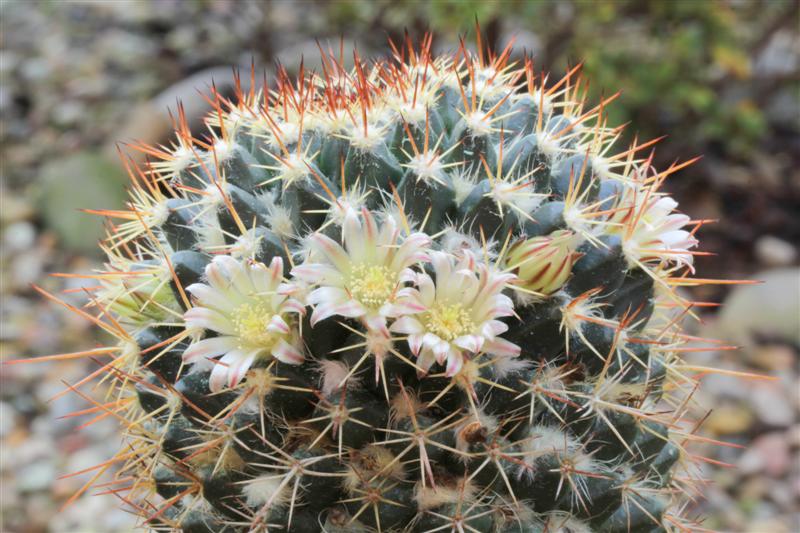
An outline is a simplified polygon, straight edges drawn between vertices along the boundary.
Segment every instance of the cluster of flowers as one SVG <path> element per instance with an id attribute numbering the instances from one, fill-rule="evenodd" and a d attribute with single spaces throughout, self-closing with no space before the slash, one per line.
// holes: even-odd
<path id="1" fill-rule="evenodd" d="M 309 325 L 333 317 L 358 320 L 365 327 L 368 349 L 381 358 L 389 353 L 398 333 L 414 354 L 419 372 L 426 373 L 435 362 L 445 366 L 449 378 L 459 373 L 466 359 L 481 354 L 499 358 L 518 356 L 522 348 L 500 337 L 510 326 L 501 319 L 514 316 L 514 302 L 503 290 L 512 286 L 546 295 L 559 288 L 568 277 L 576 241 L 567 230 L 553 236 L 520 241 L 512 247 L 506 269 L 478 260 L 476 252 L 467 248 L 451 251 L 434 250 L 433 238 L 422 232 L 403 231 L 392 215 L 384 214 L 379 221 L 370 210 L 348 208 L 341 223 L 341 244 L 320 232 L 309 235 L 306 260 L 291 269 L 289 282 L 284 281 L 284 263 L 278 256 L 268 265 L 225 255 L 216 257 L 206 268 L 207 284 L 199 283 L 188 287 L 196 305 L 185 314 L 186 325 L 198 340 L 206 329 L 217 336 L 195 341 L 184 354 L 186 362 L 219 357 L 212 372 L 211 390 L 237 386 L 257 358 L 273 358 L 288 364 L 302 364 L 305 355 L 298 328 L 308 306 L 313 307 Z M 647 237 L 636 244 L 673 250 L 675 262 L 692 264 L 688 249 L 697 244 L 692 235 L 680 228 L 689 222 L 688 217 L 671 213 L 675 202 L 667 197 L 646 202 L 651 207 L 638 215 Z"/>
<path id="2" fill-rule="evenodd" d="M 310 235 L 310 260 L 291 269 L 291 281 L 283 282 L 283 261 L 276 256 L 269 266 L 247 260 L 238 260 L 226 255 L 216 257 L 206 268 L 207 283 L 194 284 L 186 288 L 195 299 L 195 306 L 185 313 L 186 326 L 199 337 L 205 329 L 218 335 L 196 341 L 185 351 L 184 360 L 194 362 L 202 358 L 221 357 L 214 366 L 211 379 L 211 391 L 237 386 L 257 357 L 268 357 L 290 364 L 301 364 L 304 359 L 298 328 L 300 316 L 305 314 L 307 305 L 313 306 L 310 324 L 335 316 L 359 320 L 372 340 L 370 348 L 384 356 L 392 347 L 392 333 L 404 335 L 421 371 L 426 371 L 436 362 L 445 365 L 448 377 L 457 374 L 466 358 L 480 353 L 502 358 L 519 356 L 520 347 L 499 337 L 509 326 L 500 319 L 514 315 L 513 301 L 502 291 L 516 279 L 514 275 L 478 261 L 469 249 L 454 253 L 431 250 L 432 239 L 421 231 L 404 235 L 395 220 L 388 215 L 379 223 L 370 211 L 364 209 L 359 213 L 350 209 L 343 222 L 341 244 L 321 233 Z"/>

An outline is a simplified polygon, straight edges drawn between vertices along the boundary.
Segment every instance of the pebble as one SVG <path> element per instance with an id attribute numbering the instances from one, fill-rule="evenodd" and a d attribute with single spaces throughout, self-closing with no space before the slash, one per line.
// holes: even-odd
<path id="1" fill-rule="evenodd" d="M 791 456 L 786 432 L 772 432 L 759 437 L 751 443 L 737 464 L 744 474 L 753 474 L 763 471 L 773 477 L 781 477 L 787 472 L 791 462 Z"/>
<path id="2" fill-rule="evenodd" d="M 745 531 L 745 533 L 797 533 L 798 529 L 793 529 L 784 522 L 776 518 L 768 518 L 752 522 Z"/>
<path id="3" fill-rule="evenodd" d="M 786 393 L 782 391 L 781 384 L 777 382 L 765 382 L 753 384 L 752 404 L 760 420 L 767 425 L 781 427 L 787 427 L 795 421 L 796 415 L 794 407 L 791 403 L 786 401 Z"/>
<path id="4" fill-rule="evenodd" d="M 763 346 L 759 346 L 748 352 L 750 362 L 756 367 L 765 369 L 776 375 L 788 371 L 797 364 L 797 357 L 793 348 L 785 345 L 767 345 Z"/>
<path id="5" fill-rule="evenodd" d="M 768 335 L 786 342 L 800 345 L 800 328 L 797 323 L 800 312 L 800 268 L 793 267 L 767 270 L 753 274 L 750 279 L 759 280 L 761 284 L 737 286 L 724 301 L 711 335 L 744 347 L 752 348 L 756 335 Z"/>
<path id="6" fill-rule="evenodd" d="M 61 105 L 56 107 L 53 112 L 52 117 L 54 124 L 60 127 L 65 127 L 77 124 L 80 121 L 86 116 L 86 108 L 84 104 L 76 100 L 68 101 Z"/>
<path id="7" fill-rule="evenodd" d="M 16 427 L 16 412 L 12 405 L 4 401 L 0 402 L 0 439 L 6 437 Z"/>
<path id="8" fill-rule="evenodd" d="M 38 249 L 32 249 L 18 254 L 13 258 L 10 271 L 11 271 L 13 282 L 13 287 L 19 289 L 24 289 L 39 281 L 44 273 L 43 252 Z"/>
<path id="9" fill-rule="evenodd" d="M 771 235 L 766 235 L 759 238 L 754 245 L 757 258 L 764 265 L 770 267 L 777 267 L 788 266 L 794 263 L 798 256 L 798 252 L 795 246 L 786 241 Z"/>
<path id="10" fill-rule="evenodd" d="M 45 458 L 36 462 L 27 465 L 21 468 L 17 474 L 17 487 L 20 492 L 25 493 L 35 492 L 44 490 L 49 487 L 58 474 L 54 464 Z"/>
<path id="11" fill-rule="evenodd" d="M 10 252 L 23 250 L 31 248 L 35 242 L 36 238 L 36 229 L 30 222 L 24 221 L 20 221 L 8 225 L 3 232 L 3 242 L 6 248 L 6 252 Z"/>
<path id="12" fill-rule="evenodd" d="M 791 510 L 796 500 L 796 496 L 793 492 L 791 485 L 787 482 L 774 482 L 770 484 L 767 492 L 770 498 L 783 510 Z"/>
<path id="13" fill-rule="evenodd" d="M 34 212 L 32 205 L 28 200 L 20 196 L 14 195 L 7 191 L 3 185 L 0 185 L 0 219 L 4 224 L 19 221 L 31 217 Z"/>
<path id="14" fill-rule="evenodd" d="M 714 409 L 706 420 L 703 426 L 706 430 L 716 435 L 728 435 L 741 433 L 749 428 L 753 420 L 753 414 L 744 404 L 721 404 Z"/>

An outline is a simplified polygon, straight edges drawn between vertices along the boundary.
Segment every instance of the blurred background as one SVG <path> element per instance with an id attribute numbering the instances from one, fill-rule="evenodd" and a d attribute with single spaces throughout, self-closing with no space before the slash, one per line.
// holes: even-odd
<path id="1" fill-rule="evenodd" d="M 621 89 L 623 94 L 610 110 L 611 124 L 630 123 L 627 135 L 647 139 L 666 134 L 655 155 L 661 167 L 702 154 L 704 159 L 670 179 L 666 186 L 692 218 L 721 220 L 700 230 L 703 248 L 717 255 L 697 258 L 698 273 L 707 278 L 763 279 L 765 284 L 736 288 L 712 286 L 695 290 L 695 299 L 727 303 L 721 312 L 707 307 L 691 331 L 741 345 L 738 351 L 692 354 L 700 363 L 777 376 L 776 382 L 708 376 L 697 399 L 711 410 L 703 426 L 706 435 L 741 445 L 746 449 L 712 447 L 694 450 L 731 466 L 706 468 L 705 500 L 692 505 L 709 529 L 773 533 L 800 531 L 800 268 L 800 4 L 794 0 L 668 1 L 618 0 L 540 2 L 504 1 L 321 1 L 303 2 L 196 0 L 62 2 L 0 1 L 0 204 L 1 284 L 0 347 L 3 359 L 86 349 L 98 335 L 81 320 L 45 301 L 29 287 L 33 281 L 79 305 L 80 280 L 48 277 L 51 272 L 84 272 L 102 263 L 96 244 L 102 236 L 102 221 L 77 209 L 123 206 L 125 181 L 115 144 L 136 139 L 158 144 L 169 139 L 168 107 L 183 100 L 190 118 L 199 119 L 206 105 L 201 95 L 214 79 L 218 88 L 231 89 L 231 65 L 249 69 L 251 59 L 270 76 L 277 60 L 293 71 L 304 57 L 306 69 L 316 64 L 317 40 L 339 42 L 367 57 L 387 54 L 387 37 L 401 40 L 406 29 L 415 39 L 431 29 L 437 50 L 453 49 L 464 32 L 472 42 L 477 16 L 490 44 L 501 48 L 514 37 L 517 50 L 533 53 L 538 68 L 558 76 L 582 60 L 593 100 Z M 84 377 L 92 362 L 4 366 L 0 382 L 0 530 L 4 532 L 106 532 L 130 530 L 134 519 L 118 509 L 113 497 L 84 497 L 59 515 L 58 509 L 89 476 L 59 477 L 108 459 L 119 447 L 116 422 L 105 419 L 76 432 L 88 420 L 63 416 L 88 406 L 74 393 L 49 401 L 64 385 Z"/>

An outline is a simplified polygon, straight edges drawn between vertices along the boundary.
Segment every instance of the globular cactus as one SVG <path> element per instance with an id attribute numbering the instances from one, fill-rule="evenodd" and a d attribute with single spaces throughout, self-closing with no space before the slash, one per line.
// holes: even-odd
<path id="1" fill-rule="evenodd" d="M 698 222 L 674 211 L 678 204 L 659 189 L 665 178 L 686 164 L 655 171 L 647 142 L 615 150 L 621 129 L 607 126 L 604 108 L 613 98 L 588 106 L 577 68 L 555 83 L 535 74 L 532 60 L 510 63 L 510 47 L 497 56 L 481 50 L 433 57 L 429 37 L 418 48 L 404 44 L 388 59 L 367 63 L 358 58 L 349 72 L 335 52 L 323 52 L 322 71 L 292 79 L 281 71 L 275 88 L 258 90 L 254 78 L 233 102 L 212 91 L 207 135 L 193 138 L 179 109 L 173 146 L 137 146 L 151 158 L 143 169 L 131 167 L 132 193 L 129 211 L 104 213 L 116 220 L 104 246 L 109 262 L 91 303 L 99 312 L 95 320 L 119 343 L 88 354 L 114 357 L 98 374 L 114 381 L 110 396 L 96 408 L 123 420 L 126 444 L 114 461 L 121 466 L 113 489 L 155 530 L 197 532 L 293 531 L 649 532 L 692 528 L 684 511 L 697 460 L 686 449 L 695 429 L 688 417 L 695 382 L 679 355 L 692 338 L 680 331 L 680 319 L 693 305 L 673 288 L 691 284 Z"/>

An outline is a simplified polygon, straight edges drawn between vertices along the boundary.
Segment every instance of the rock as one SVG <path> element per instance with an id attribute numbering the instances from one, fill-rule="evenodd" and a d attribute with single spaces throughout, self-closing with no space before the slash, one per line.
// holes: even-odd
<path id="1" fill-rule="evenodd" d="M 123 207 L 125 199 L 124 186 L 127 179 L 119 166 L 99 153 L 86 151 L 49 163 L 41 170 L 41 189 L 39 195 L 39 206 L 46 223 L 50 230 L 57 234 L 65 248 L 85 254 L 100 254 L 96 241 L 104 237 L 103 223 L 99 217 L 84 213 L 79 209 L 118 209 Z"/>
<path id="2" fill-rule="evenodd" d="M 77 100 L 69 100 L 54 108 L 52 115 L 52 119 L 55 125 L 61 128 L 66 128 L 71 127 L 79 123 L 80 121 L 85 119 L 87 113 L 85 105 L 81 102 Z"/>
<path id="3" fill-rule="evenodd" d="M 39 281 L 44 274 L 43 268 L 44 264 L 44 259 L 42 251 L 37 249 L 32 249 L 15 255 L 12 261 L 10 271 L 11 275 L 11 286 L 16 289 L 23 290 L 30 285 Z"/>
<path id="4" fill-rule="evenodd" d="M 753 419 L 753 414 L 744 405 L 724 404 L 712 411 L 703 426 L 706 430 L 718 435 L 730 435 L 744 432 L 752 425 Z"/>
<path id="5" fill-rule="evenodd" d="M 763 472 L 772 477 L 780 477 L 784 475 L 791 464 L 791 456 L 786 432 L 773 432 L 758 437 L 748 448 L 738 461 L 738 465 L 743 474 L 754 474 Z"/>
<path id="6" fill-rule="evenodd" d="M 750 362 L 754 365 L 772 372 L 777 373 L 790 371 L 797 361 L 797 355 L 791 347 L 783 345 L 766 345 L 757 347 L 747 353 Z"/>
<path id="7" fill-rule="evenodd" d="M 30 218 L 34 213 L 33 207 L 25 197 L 13 194 L 0 184 L 0 222 L 5 224 Z"/>
<path id="8" fill-rule="evenodd" d="M 30 249 L 34 244 L 36 237 L 36 231 L 34 227 L 31 223 L 24 221 L 20 221 L 11 224 L 4 229 L 2 239 L 7 252 L 11 251 L 15 252 Z"/>
<path id="9" fill-rule="evenodd" d="M 796 501 L 796 496 L 793 492 L 791 487 L 790 482 L 785 482 L 783 480 L 770 484 L 768 491 L 769 496 L 782 510 L 792 510 Z"/>
<path id="10" fill-rule="evenodd" d="M 770 235 L 766 235 L 759 238 L 755 244 L 755 254 L 759 261 L 766 266 L 771 267 L 784 267 L 793 264 L 797 258 L 798 254 L 796 247 L 786 241 Z"/>
<path id="11" fill-rule="evenodd" d="M 120 532 L 134 530 L 134 522 L 131 515 L 118 506 L 110 506 L 104 498 L 90 496 L 79 500 L 59 514 L 48 529 L 54 533 L 73 533 L 77 531 L 89 533 Z"/>
<path id="12" fill-rule="evenodd" d="M 717 320 L 710 334 L 711 337 L 724 339 L 739 345 L 749 347 L 753 345 L 755 336 L 761 334 L 778 338 L 800 346 L 800 296 L 800 268 L 795 267 L 765 271 L 753 274 L 752 279 L 761 280 L 762 284 L 740 286 L 734 289 L 723 304 Z"/>
<path id="13" fill-rule="evenodd" d="M 763 533 L 767 532 L 774 533 L 791 533 L 792 531 L 796 532 L 797 530 L 790 527 L 785 521 L 773 517 L 771 518 L 764 518 L 750 523 L 744 531 L 747 533 Z"/>
<path id="14" fill-rule="evenodd" d="M 53 463 L 45 459 L 32 463 L 26 465 L 17 471 L 17 488 L 20 492 L 27 493 L 46 490 L 57 476 L 57 472 Z"/>
<path id="15" fill-rule="evenodd" d="M 14 409 L 8 402 L 0 402 L 0 439 L 5 437 L 14 429 L 16 414 Z"/>
<path id="16" fill-rule="evenodd" d="M 752 405 L 760 421 L 770 426 L 783 427 L 788 427 L 794 422 L 795 418 L 794 406 L 787 400 L 786 395 L 781 389 L 781 384 L 777 382 L 762 382 L 760 383 L 754 383 L 751 396 L 752 400 Z"/>
<path id="17" fill-rule="evenodd" d="M 800 62 L 797 55 L 797 39 L 793 32 L 785 28 L 784 30 L 775 32 L 760 53 L 755 63 L 755 72 L 760 76 L 770 76 L 778 74 L 784 74 L 796 71 Z"/>

